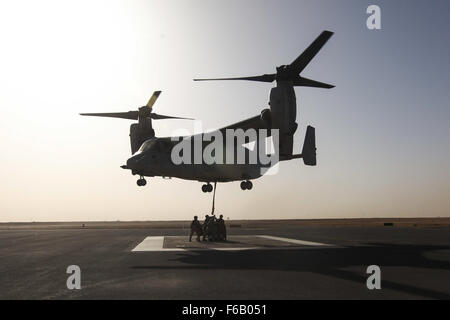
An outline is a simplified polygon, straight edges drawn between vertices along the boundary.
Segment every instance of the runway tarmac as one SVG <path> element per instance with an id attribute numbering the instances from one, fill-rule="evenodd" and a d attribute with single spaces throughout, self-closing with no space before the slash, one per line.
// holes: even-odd
<path id="1" fill-rule="evenodd" d="M 252 228 L 230 228 L 228 244 L 200 244 L 187 242 L 187 231 L 180 229 L 135 229 L 44 229 L 0 230 L 0 299 L 264 299 L 450 299 L 450 228 L 425 228 L 369 226 L 287 226 L 282 227 Z M 369 265 L 378 265 L 381 269 L 381 290 L 369 290 L 366 285 L 367 275 L 366 270 Z M 65 283 L 70 275 L 65 272 L 69 265 L 78 265 L 81 270 L 81 290 L 69 290 Z"/>

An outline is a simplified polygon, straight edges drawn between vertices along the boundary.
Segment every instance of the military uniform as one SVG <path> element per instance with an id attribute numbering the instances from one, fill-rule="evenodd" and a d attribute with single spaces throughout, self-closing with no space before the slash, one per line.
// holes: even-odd
<path id="1" fill-rule="evenodd" d="M 211 241 L 217 241 L 218 231 L 217 219 L 216 219 L 214 215 L 209 218 L 207 232 L 208 240 Z"/>
<path id="2" fill-rule="evenodd" d="M 209 215 L 206 215 L 205 218 L 205 220 L 202 227 L 203 235 L 203 241 L 206 241 L 206 238 L 205 238 L 207 234 L 207 232 L 209 221 L 210 220 Z"/>
<path id="3" fill-rule="evenodd" d="M 202 230 L 202 226 L 200 222 L 198 220 L 196 215 L 191 223 L 191 230 L 189 238 L 190 243 L 194 233 L 196 233 L 197 237 L 197 241 L 200 241 L 200 237 L 203 233 Z"/>
<path id="4" fill-rule="evenodd" d="M 218 220 L 217 219 L 218 227 L 218 236 L 219 240 L 226 240 L 226 226 L 222 216 L 221 214 Z"/>

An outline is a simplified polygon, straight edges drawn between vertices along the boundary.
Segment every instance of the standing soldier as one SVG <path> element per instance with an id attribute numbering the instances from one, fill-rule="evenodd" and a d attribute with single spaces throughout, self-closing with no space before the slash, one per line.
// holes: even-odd
<path id="1" fill-rule="evenodd" d="M 209 221 L 209 215 L 205 215 L 205 220 L 203 224 L 203 241 L 206 241 L 205 236 L 206 238 L 207 232 Z"/>
<path id="2" fill-rule="evenodd" d="M 202 234 L 202 226 L 200 222 L 198 221 L 198 217 L 194 215 L 194 219 L 191 223 L 191 229 L 189 238 L 189 242 L 191 242 L 192 237 L 195 232 L 197 236 L 197 241 L 200 241 L 200 237 Z"/>
<path id="3" fill-rule="evenodd" d="M 217 220 L 218 224 L 218 229 L 219 239 L 225 241 L 226 241 L 226 228 L 225 223 L 223 219 L 223 215 L 220 215 L 219 219 Z"/>
<path id="4" fill-rule="evenodd" d="M 208 241 L 217 241 L 218 239 L 218 227 L 217 220 L 215 216 L 216 215 L 213 215 L 209 217 L 208 224 L 208 230 L 207 234 L 208 238 Z"/>

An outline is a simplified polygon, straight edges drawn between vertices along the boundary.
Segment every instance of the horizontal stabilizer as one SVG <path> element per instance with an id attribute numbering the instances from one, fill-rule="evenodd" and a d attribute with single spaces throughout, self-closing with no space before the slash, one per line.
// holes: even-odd
<path id="1" fill-rule="evenodd" d="M 282 161 L 286 161 L 290 160 L 295 159 L 303 158 L 303 155 L 301 154 L 294 154 L 292 155 L 280 155 L 280 159 L 278 160 Z"/>

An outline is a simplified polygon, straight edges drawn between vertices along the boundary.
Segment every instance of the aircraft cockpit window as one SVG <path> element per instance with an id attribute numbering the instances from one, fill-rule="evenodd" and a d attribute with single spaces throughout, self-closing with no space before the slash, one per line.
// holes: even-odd
<path id="1" fill-rule="evenodd" d="M 143 152 L 148 150 L 154 146 L 156 141 L 155 139 L 152 139 L 145 141 L 142 145 L 139 150 L 139 152 Z"/>
<path id="2" fill-rule="evenodd" d="M 140 149 L 141 152 L 146 151 L 151 149 L 153 151 L 158 152 L 162 152 L 166 153 L 171 151 L 172 149 L 172 145 L 171 143 L 167 141 L 157 140 L 149 140 L 145 142 L 144 142 Z"/>

